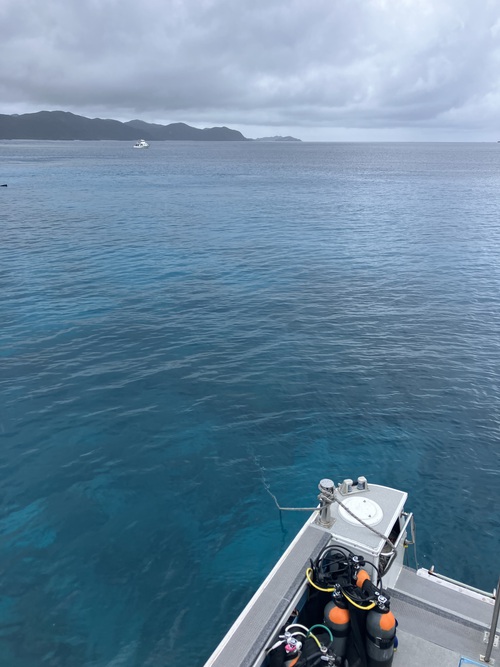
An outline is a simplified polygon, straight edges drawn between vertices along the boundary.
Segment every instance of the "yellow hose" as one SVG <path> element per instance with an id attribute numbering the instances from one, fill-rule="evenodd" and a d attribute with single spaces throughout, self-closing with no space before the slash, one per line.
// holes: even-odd
<path id="1" fill-rule="evenodd" d="M 376 603 L 373 601 L 367 606 L 362 606 L 353 601 L 342 589 L 342 592 L 345 598 L 355 607 L 361 610 L 367 611 L 375 607 Z"/>
<path id="2" fill-rule="evenodd" d="M 320 587 L 313 582 L 311 576 L 313 571 L 311 567 L 306 570 L 306 577 L 311 586 L 312 586 L 316 589 L 322 592 L 333 592 L 335 588 L 329 588 L 325 589 Z"/>
<path id="3" fill-rule="evenodd" d="M 332 592 L 336 589 L 332 588 L 324 588 L 320 587 L 314 583 L 311 577 L 313 571 L 311 567 L 306 570 L 306 577 L 310 585 L 316 589 L 322 592 Z M 362 606 L 358 604 L 354 601 L 342 590 L 344 597 L 355 607 L 361 610 L 367 611 L 370 610 L 376 606 L 376 604 L 373 600 L 368 606 Z"/>
<path id="4" fill-rule="evenodd" d="M 314 639 L 314 640 L 320 649 L 321 649 L 321 645 L 322 646 L 320 642 L 317 638 L 313 633 L 309 633 L 308 637 L 309 636 Z"/>

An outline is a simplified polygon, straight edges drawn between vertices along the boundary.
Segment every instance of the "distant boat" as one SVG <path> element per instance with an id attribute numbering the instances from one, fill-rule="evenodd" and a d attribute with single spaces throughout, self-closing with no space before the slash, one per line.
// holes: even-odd
<path id="1" fill-rule="evenodd" d="M 135 143 L 133 147 L 136 148 L 149 148 L 149 144 L 143 139 L 142 139 Z"/>

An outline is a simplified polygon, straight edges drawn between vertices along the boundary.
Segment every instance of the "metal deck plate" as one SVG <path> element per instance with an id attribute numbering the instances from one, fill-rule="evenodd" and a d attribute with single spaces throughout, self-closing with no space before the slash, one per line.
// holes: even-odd
<path id="1" fill-rule="evenodd" d="M 416 603 L 421 602 L 441 610 L 444 614 L 448 612 L 464 621 L 489 629 L 493 611 L 493 604 L 464 594 L 443 585 L 437 579 L 433 581 L 419 576 L 414 570 L 404 567 L 399 576 L 391 595 L 404 599 L 412 598 Z"/>
<path id="2" fill-rule="evenodd" d="M 418 576 L 414 571 L 404 568 L 395 587 L 389 591 L 391 595 L 391 609 L 398 621 L 398 633 L 400 644 L 395 656 L 394 667 L 401 665 L 408 667 L 458 667 L 462 656 L 479 662 L 480 657 L 485 651 L 484 632 L 491 622 L 493 605 L 477 600 Z M 493 649 L 492 658 L 498 658 L 498 649 Z"/>

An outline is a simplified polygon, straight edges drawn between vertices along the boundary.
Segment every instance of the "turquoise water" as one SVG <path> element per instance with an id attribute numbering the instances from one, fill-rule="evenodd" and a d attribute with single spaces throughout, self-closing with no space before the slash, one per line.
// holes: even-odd
<path id="1" fill-rule="evenodd" d="M 201 665 L 304 520 L 303 514 L 279 516 L 266 484 L 284 505 L 314 504 L 318 479 L 366 476 L 373 481 L 406 489 L 416 516 L 420 563 L 491 591 L 499 571 L 500 445 L 500 150 L 496 144 L 360 144 L 156 143 L 146 152 L 119 142 L 2 142 L 0 150 L 0 228 L 0 664 L 12 667 L 147 667 Z"/>

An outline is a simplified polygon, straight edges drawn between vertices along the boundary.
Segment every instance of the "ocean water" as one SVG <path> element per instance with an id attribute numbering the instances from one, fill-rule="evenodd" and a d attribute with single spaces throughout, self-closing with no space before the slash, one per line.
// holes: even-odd
<path id="1" fill-rule="evenodd" d="M 491 591 L 499 575 L 500 483 L 500 147 L 496 144 L 368 144 L 156 143 L 146 152 L 119 142 L 1 142 L 0 151 L 0 225 L 0 664 L 9 667 L 128 667 L 201 666 L 304 520 L 304 514 L 278 513 L 268 489 L 285 505 L 312 505 L 319 478 L 365 477 L 409 491 L 408 508 L 416 514 L 419 563 Z"/>

